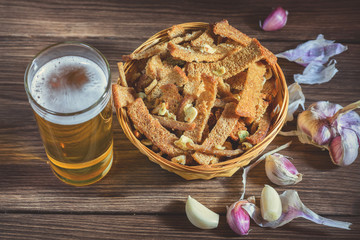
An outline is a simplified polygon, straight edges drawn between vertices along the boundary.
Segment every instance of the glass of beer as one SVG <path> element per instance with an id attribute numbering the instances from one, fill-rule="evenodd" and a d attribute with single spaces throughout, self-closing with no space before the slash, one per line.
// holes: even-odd
<path id="1" fill-rule="evenodd" d="M 52 171 L 59 179 L 68 184 L 78 186 L 88 185 L 96 182 L 105 176 L 111 167 L 113 158 L 112 116 L 111 95 L 111 81 L 109 64 L 104 56 L 96 49 L 86 44 L 75 42 L 65 42 L 50 46 L 39 53 L 27 67 L 24 79 L 26 92 L 37 122 L 39 130 Z"/>

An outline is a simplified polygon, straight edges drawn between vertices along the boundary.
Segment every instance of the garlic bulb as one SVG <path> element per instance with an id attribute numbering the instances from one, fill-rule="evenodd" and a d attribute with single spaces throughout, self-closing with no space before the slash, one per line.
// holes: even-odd
<path id="1" fill-rule="evenodd" d="M 302 174 L 298 172 L 294 165 L 291 162 L 291 161 L 281 154 L 275 153 L 275 154 L 267 156 L 265 162 L 265 166 L 266 174 L 270 180 L 272 182 L 278 185 L 288 185 L 295 184 L 301 181 L 302 179 Z"/>
<path id="2" fill-rule="evenodd" d="M 250 218 L 248 214 L 245 210 L 242 209 L 242 205 L 249 202 L 245 200 L 241 200 L 234 203 L 228 208 L 227 207 L 227 212 L 226 219 L 227 217 L 227 222 L 232 230 L 236 233 L 240 235 L 248 235 L 249 231 L 250 223 Z"/>
<path id="3" fill-rule="evenodd" d="M 340 105 L 331 103 L 327 101 L 321 101 L 313 104 L 305 111 L 299 114 L 297 122 L 298 130 L 296 134 L 302 143 L 312 144 L 321 148 L 328 149 L 333 163 L 340 166 L 346 166 L 351 164 L 357 158 L 360 141 L 360 116 L 355 112 L 353 110 L 360 107 L 360 100 L 343 108 Z"/>
<path id="4" fill-rule="evenodd" d="M 212 211 L 196 200 L 190 196 L 188 196 L 188 197 L 185 208 L 186 212 L 186 214 L 190 222 L 195 226 L 201 229 L 212 229 L 217 227 L 219 222 L 219 215 L 216 213 Z"/>

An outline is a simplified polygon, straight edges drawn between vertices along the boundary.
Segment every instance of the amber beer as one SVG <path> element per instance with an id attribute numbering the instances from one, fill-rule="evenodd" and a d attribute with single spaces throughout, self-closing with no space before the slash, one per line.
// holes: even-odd
<path id="1" fill-rule="evenodd" d="M 79 186 L 91 184 L 103 178 L 111 168 L 113 157 L 111 86 L 110 73 L 107 61 L 97 50 L 87 45 L 79 43 L 61 43 L 44 50 L 29 65 L 25 75 L 25 86 L 39 129 L 50 165 L 55 175 L 61 180 L 69 184 Z"/>

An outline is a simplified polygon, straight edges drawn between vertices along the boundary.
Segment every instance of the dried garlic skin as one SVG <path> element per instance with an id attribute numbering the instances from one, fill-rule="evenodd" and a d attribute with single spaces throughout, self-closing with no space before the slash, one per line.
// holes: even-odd
<path id="1" fill-rule="evenodd" d="M 239 201 L 234 203 L 229 207 L 227 208 L 227 212 L 226 219 L 227 217 L 227 222 L 231 229 L 236 233 L 240 235 L 248 235 L 250 226 L 250 218 L 248 214 L 242 207 L 243 203 L 244 204 L 249 202 L 245 200 L 241 200 Z"/>
<path id="2" fill-rule="evenodd" d="M 197 227 L 201 229 L 213 229 L 217 227 L 219 222 L 219 215 L 216 213 L 212 211 L 190 196 L 188 196 L 188 197 L 185 208 L 187 217 L 192 224 Z"/>
<path id="3" fill-rule="evenodd" d="M 291 162 L 291 161 L 284 156 L 280 154 L 275 153 L 266 157 L 265 162 L 265 166 L 266 174 L 271 181 L 272 182 L 278 185 L 290 185 L 295 184 L 301 181 L 302 179 L 302 174 L 298 172 L 294 165 Z"/>
<path id="4" fill-rule="evenodd" d="M 280 217 L 282 213 L 282 206 L 281 201 L 279 195 L 276 191 L 275 189 L 268 185 L 265 185 L 265 186 L 262 191 L 261 196 L 260 202 L 261 214 L 264 220 L 268 221 L 269 222 L 275 221 L 280 218 Z"/>
<path id="5" fill-rule="evenodd" d="M 330 58 L 347 50 L 347 46 L 337 43 L 333 40 L 326 40 L 323 34 L 319 34 L 315 40 L 310 40 L 297 46 L 295 49 L 292 49 L 275 55 L 280 58 L 284 58 L 290 61 L 293 61 L 304 66 L 306 66 L 312 62 L 318 62 L 324 64 L 329 61 Z"/>
<path id="6" fill-rule="evenodd" d="M 289 103 L 288 110 L 287 114 L 286 121 L 291 121 L 294 119 L 293 115 L 296 110 L 301 106 L 302 109 L 305 110 L 304 104 L 305 102 L 305 97 L 302 91 L 302 90 L 301 86 L 297 83 L 296 82 L 288 86 L 289 96 Z"/>

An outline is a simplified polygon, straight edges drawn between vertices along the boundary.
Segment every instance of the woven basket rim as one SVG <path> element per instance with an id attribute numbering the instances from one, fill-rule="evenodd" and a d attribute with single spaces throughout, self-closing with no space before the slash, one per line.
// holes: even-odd
<path id="1" fill-rule="evenodd" d="M 282 106 L 279 106 L 279 112 L 274 120 L 269 132 L 263 141 L 256 145 L 251 149 L 243 154 L 235 158 L 226 160 L 215 164 L 207 165 L 201 165 L 191 166 L 178 164 L 160 156 L 142 144 L 139 139 L 136 138 L 131 129 L 131 125 L 125 109 L 116 109 L 117 118 L 127 138 L 145 155 L 152 161 L 158 164 L 163 168 L 169 171 L 171 171 L 185 178 L 181 173 L 193 173 L 205 176 L 198 178 L 208 179 L 213 177 L 217 177 L 217 174 L 235 169 L 234 173 L 241 167 L 246 165 L 264 151 L 265 149 L 272 141 L 278 133 L 285 122 L 288 106 L 288 101 L 289 95 L 285 78 L 283 72 L 277 62 L 275 65 L 271 66 L 274 74 L 275 73 L 279 81 L 279 94 L 280 90 L 283 97 Z M 144 50 L 167 39 L 166 32 L 172 28 L 167 28 L 153 35 L 132 52 L 136 53 Z M 188 30 L 203 30 L 210 25 L 209 23 L 203 22 L 189 22 L 187 23 L 177 24 Z M 129 61 L 124 64 L 125 73 L 127 74 L 135 61 Z"/>

